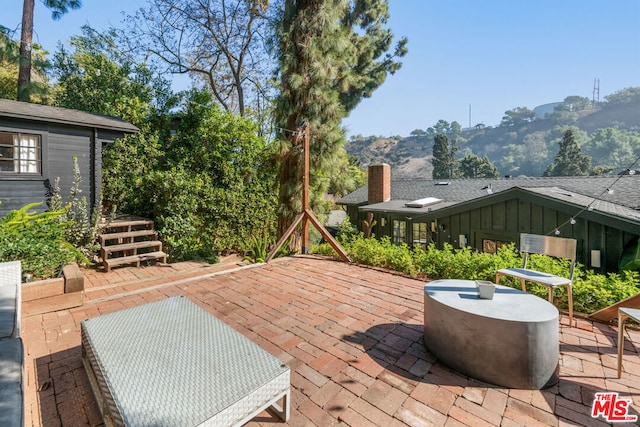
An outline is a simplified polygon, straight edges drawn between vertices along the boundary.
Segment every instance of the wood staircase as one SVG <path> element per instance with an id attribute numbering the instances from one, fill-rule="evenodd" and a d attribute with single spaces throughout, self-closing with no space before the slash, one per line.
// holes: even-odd
<path id="1" fill-rule="evenodd" d="M 109 272 L 112 267 L 120 265 L 135 264 L 139 268 L 141 262 L 155 260 L 166 263 L 166 255 L 162 250 L 162 242 L 158 240 L 153 221 L 141 218 L 124 217 L 110 222 L 102 228 L 99 238 L 99 242 L 101 246 L 101 256 L 105 271 Z"/>

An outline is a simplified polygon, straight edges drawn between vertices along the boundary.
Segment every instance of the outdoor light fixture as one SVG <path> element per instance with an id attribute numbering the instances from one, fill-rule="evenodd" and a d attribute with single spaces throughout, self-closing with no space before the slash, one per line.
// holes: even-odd
<path id="1" fill-rule="evenodd" d="M 459 244 L 460 248 L 465 248 L 467 244 L 467 239 L 465 235 L 464 234 L 460 234 L 459 237 Z"/>
<path id="2" fill-rule="evenodd" d="M 601 266 L 601 251 L 599 250 L 591 250 L 591 266 L 596 268 L 600 268 Z"/>

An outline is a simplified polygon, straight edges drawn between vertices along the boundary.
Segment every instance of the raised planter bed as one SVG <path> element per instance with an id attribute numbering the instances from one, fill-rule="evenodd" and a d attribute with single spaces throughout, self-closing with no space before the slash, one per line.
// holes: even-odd
<path id="1" fill-rule="evenodd" d="M 84 296 L 84 278 L 81 271 L 75 263 L 64 267 L 62 277 L 54 279 L 41 280 L 22 284 L 22 310 L 24 316 L 53 312 L 80 306 L 83 304 Z"/>

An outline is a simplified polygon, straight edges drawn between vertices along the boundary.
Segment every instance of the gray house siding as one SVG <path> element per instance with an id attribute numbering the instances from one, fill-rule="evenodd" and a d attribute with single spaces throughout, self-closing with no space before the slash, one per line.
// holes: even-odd
<path id="1" fill-rule="evenodd" d="M 91 145 L 92 133 L 90 129 L 72 129 L 68 128 L 52 127 L 49 134 L 49 145 L 48 160 L 49 172 L 48 177 L 52 185 L 57 178 L 59 178 L 60 191 L 64 201 L 66 201 L 73 184 L 74 175 L 73 168 L 73 157 L 77 157 L 81 179 L 80 187 L 81 191 L 80 196 L 90 197 L 91 183 L 90 165 L 91 157 Z"/>
<path id="2" fill-rule="evenodd" d="M 593 268 L 602 271 L 618 271 L 618 262 L 626 246 L 640 239 L 640 177 L 634 174 L 596 177 L 552 177 L 493 179 L 453 179 L 444 183 L 436 180 L 400 178 L 387 182 L 376 174 L 377 169 L 369 169 L 369 183 L 337 201 L 345 207 L 351 222 L 362 231 L 362 221 L 372 212 L 376 223 L 372 231 L 376 238 L 390 236 L 391 242 L 425 246 L 433 241 L 440 249 L 446 242 L 457 248 L 463 243 L 480 251 L 491 249 L 503 242 L 514 242 L 518 245 L 521 232 L 552 236 L 557 228 L 561 236 L 577 239 L 577 261 L 590 268 L 592 251 L 600 251 L 600 267 Z M 368 199 L 370 186 L 383 188 L 390 187 L 390 198 L 382 202 Z"/>
<path id="3" fill-rule="evenodd" d="M 406 221 L 407 234 L 405 243 L 414 247 L 413 225 L 417 223 L 427 223 L 429 241 L 435 243 L 436 247 L 441 248 L 447 243 L 455 247 L 460 247 L 459 235 L 464 235 L 467 240 L 467 246 L 483 252 L 485 240 L 500 242 L 513 242 L 519 245 L 519 233 L 547 234 L 564 224 L 561 228 L 561 237 L 568 237 L 577 239 L 577 258 L 580 263 L 591 269 L 591 250 L 599 250 L 601 254 L 601 267 L 593 269 L 599 271 L 617 271 L 622 248 L 631 241 L 636 241 L 640 235 L 640 230 L 622 230 L 594 220 L 577 217 L 574 225 L 569 225 L 572 215 L 528 200 L 511 199 L 447 215 L 448 209 L 414 217 L 396 213 L 375 212 L 374 216 L 377 223 L 373 233 L 378 237 L 393 234 L 392 221 Z M 361 220 L 366 218 L 367 212 L 359 211 L 358 216 Z M 433 222 L 435 231 L 431 231 Z"/>
<path id="4" fill-rule="evenodd" d="M 97 205 L 100 199 L 102 172 L 102 150 L 104 145 L 124 136 L 123 131 L 100 129 L 95 127 L 27 120 L 8 117 L 0 117 L 0 132 L 18 132 L 41 135 L 41 175 L 0 175 L 0 217 L 13 210 L 35 202 L 43 202 L 43 205 L 35 209 L 40 212 L 46 210 L 47 197 L 57 177 L 59 180 L 60 192 L 64 201 L 67 201 L 74 181 L 73 158 L 77 157 L 82 181 L 80 185 L 80 197 L 85 196 L 91 209 Z"/>
<path id="5" fill-rule="evenodd" d="M 46 187 L 43 179 L 31 180 L 0 179 L 0 216 L 3 216 L 13 209 L 17 209 L 31 203 L 44 200 L 46 196 Z M 42 211 L 46 208 L 42 207 L 37 210 Z"/>

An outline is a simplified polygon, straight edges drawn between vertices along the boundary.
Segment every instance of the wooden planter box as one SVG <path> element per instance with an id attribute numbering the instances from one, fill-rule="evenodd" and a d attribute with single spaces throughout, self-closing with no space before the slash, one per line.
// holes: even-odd
<path id="1" fill-rule="evenodd" d="M 84 277 L 76 264 L 73 264 L 63 267 L 63 276 L 59 278 L 36 281 L 22 284 L 22 310 L 23 316 L 27 316 L 57 311 L 80 306 L 83 304 L 84 294 Z"/>

